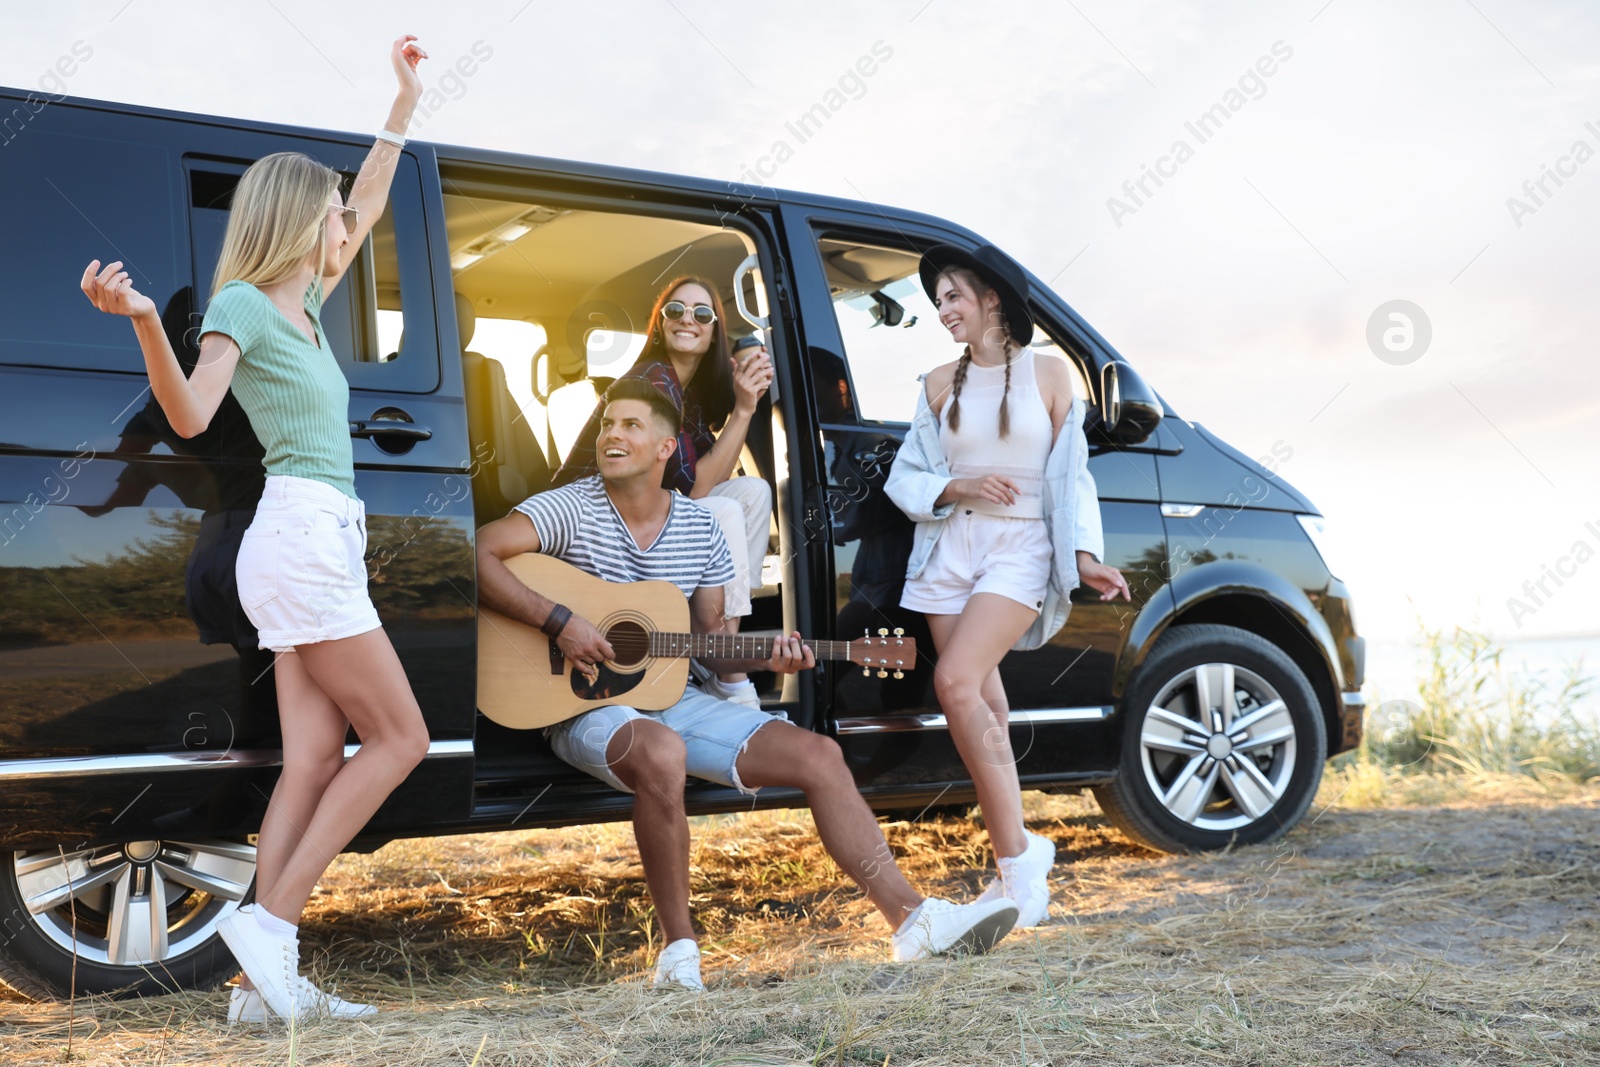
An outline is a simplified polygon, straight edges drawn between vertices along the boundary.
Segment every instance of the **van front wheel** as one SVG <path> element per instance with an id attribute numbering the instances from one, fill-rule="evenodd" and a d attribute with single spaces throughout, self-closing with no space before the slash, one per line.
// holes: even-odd
<path id="1" fill-rule="evenodd" d="M 1316 793 L 1327 756 L 1327 734 L 1315 695 L 1303 672 L 1285 652 L 1254 633 L 1222 624 L 1177 625 L 1161 637 L 1128 687 L 1120 709 L 1123 725 L 1118 778 L 1093 792 L 1112 824 L 1145 846 L 1165 852 L 1192 852 L 1273 841 L 1300 820 Z"/>
<path id="2" fill-rule="evenodd" d="M 241 842 L 148 840 L 70 850 L 60 848 L 0 853 L 0 978 L 19 992 L 39 998 L 68 997 L 76 983 L 77 994 L 153 995 L 185 989 L 212 988 L 238 969 L 216 932 L 217 923 L 245 900 L 252 889 L 256 865 L 255 848 Z"/>

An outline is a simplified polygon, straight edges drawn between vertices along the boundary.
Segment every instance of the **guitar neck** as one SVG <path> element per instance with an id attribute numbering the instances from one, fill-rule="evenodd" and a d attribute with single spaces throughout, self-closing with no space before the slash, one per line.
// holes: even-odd
<path id="1" fill-rule="evenodd" d="M 720 659 L 740 659 L 767 660 L 772 654 L 773 638 L 753 635 L 650 632 L 649 637 L 649 654 L 659 658 L 702 657 Z M 850 641 L 808 640 L 803 643 L 812 648 L 818 660 L 848 660 L 850 656 Z"/>

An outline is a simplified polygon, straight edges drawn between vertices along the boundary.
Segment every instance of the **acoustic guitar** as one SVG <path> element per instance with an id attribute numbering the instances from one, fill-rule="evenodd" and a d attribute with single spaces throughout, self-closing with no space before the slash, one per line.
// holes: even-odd
<path id="1" fill-rule="evenodd" d="M 598 628 L 613 648 L 614 659 L 601 663 L 593 681 L 572 666 L 555 643 L 537 629 L 480 605 L 478 631 L 478 708 L 491 720 L 508 728 L 527 729 L 552 725 L 596 707 L 621 704 L 648 711 L 666 710 L 681 699 L 688 681 L 689 657 L 768 659 L 774 642 L 771 636 L 690 633 L 690 603 L 678 587 L 667 581 L 607 582 L 545 553 L 526 553 L 505 560 L 506 567 L 525 585 L 553 601 L 568 605 Z M 900 677 L 917 662 L 915 641 L 896 628 L 848 641 L 806 641 L 818 660 L 849 661 L 880 677 Z"/>

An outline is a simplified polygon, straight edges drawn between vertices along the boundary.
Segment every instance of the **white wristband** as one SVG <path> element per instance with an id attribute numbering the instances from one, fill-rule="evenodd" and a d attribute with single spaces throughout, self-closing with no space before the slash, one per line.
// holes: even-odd
<path id="1" fill-rule="evenodd" d="M 404 136 L 389 131 L 385 128 L 381 128 L 376 132 L 376 137 L 381 140 L 385 140 L 398 146 L 404 146 L 406 139 Z"/>

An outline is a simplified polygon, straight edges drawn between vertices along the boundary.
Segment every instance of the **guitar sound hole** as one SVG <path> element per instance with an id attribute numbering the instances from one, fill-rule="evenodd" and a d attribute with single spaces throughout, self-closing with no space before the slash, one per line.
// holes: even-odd
<path id="1" fill-rule="evenodd" d="M 649 642 L 649 634 L 640 623 L 630 621 L 621 621 L 606 630 L 605 635 L 614 652 L 613 662 L 620 671 L 637 668 L 648 658 Z"/>

